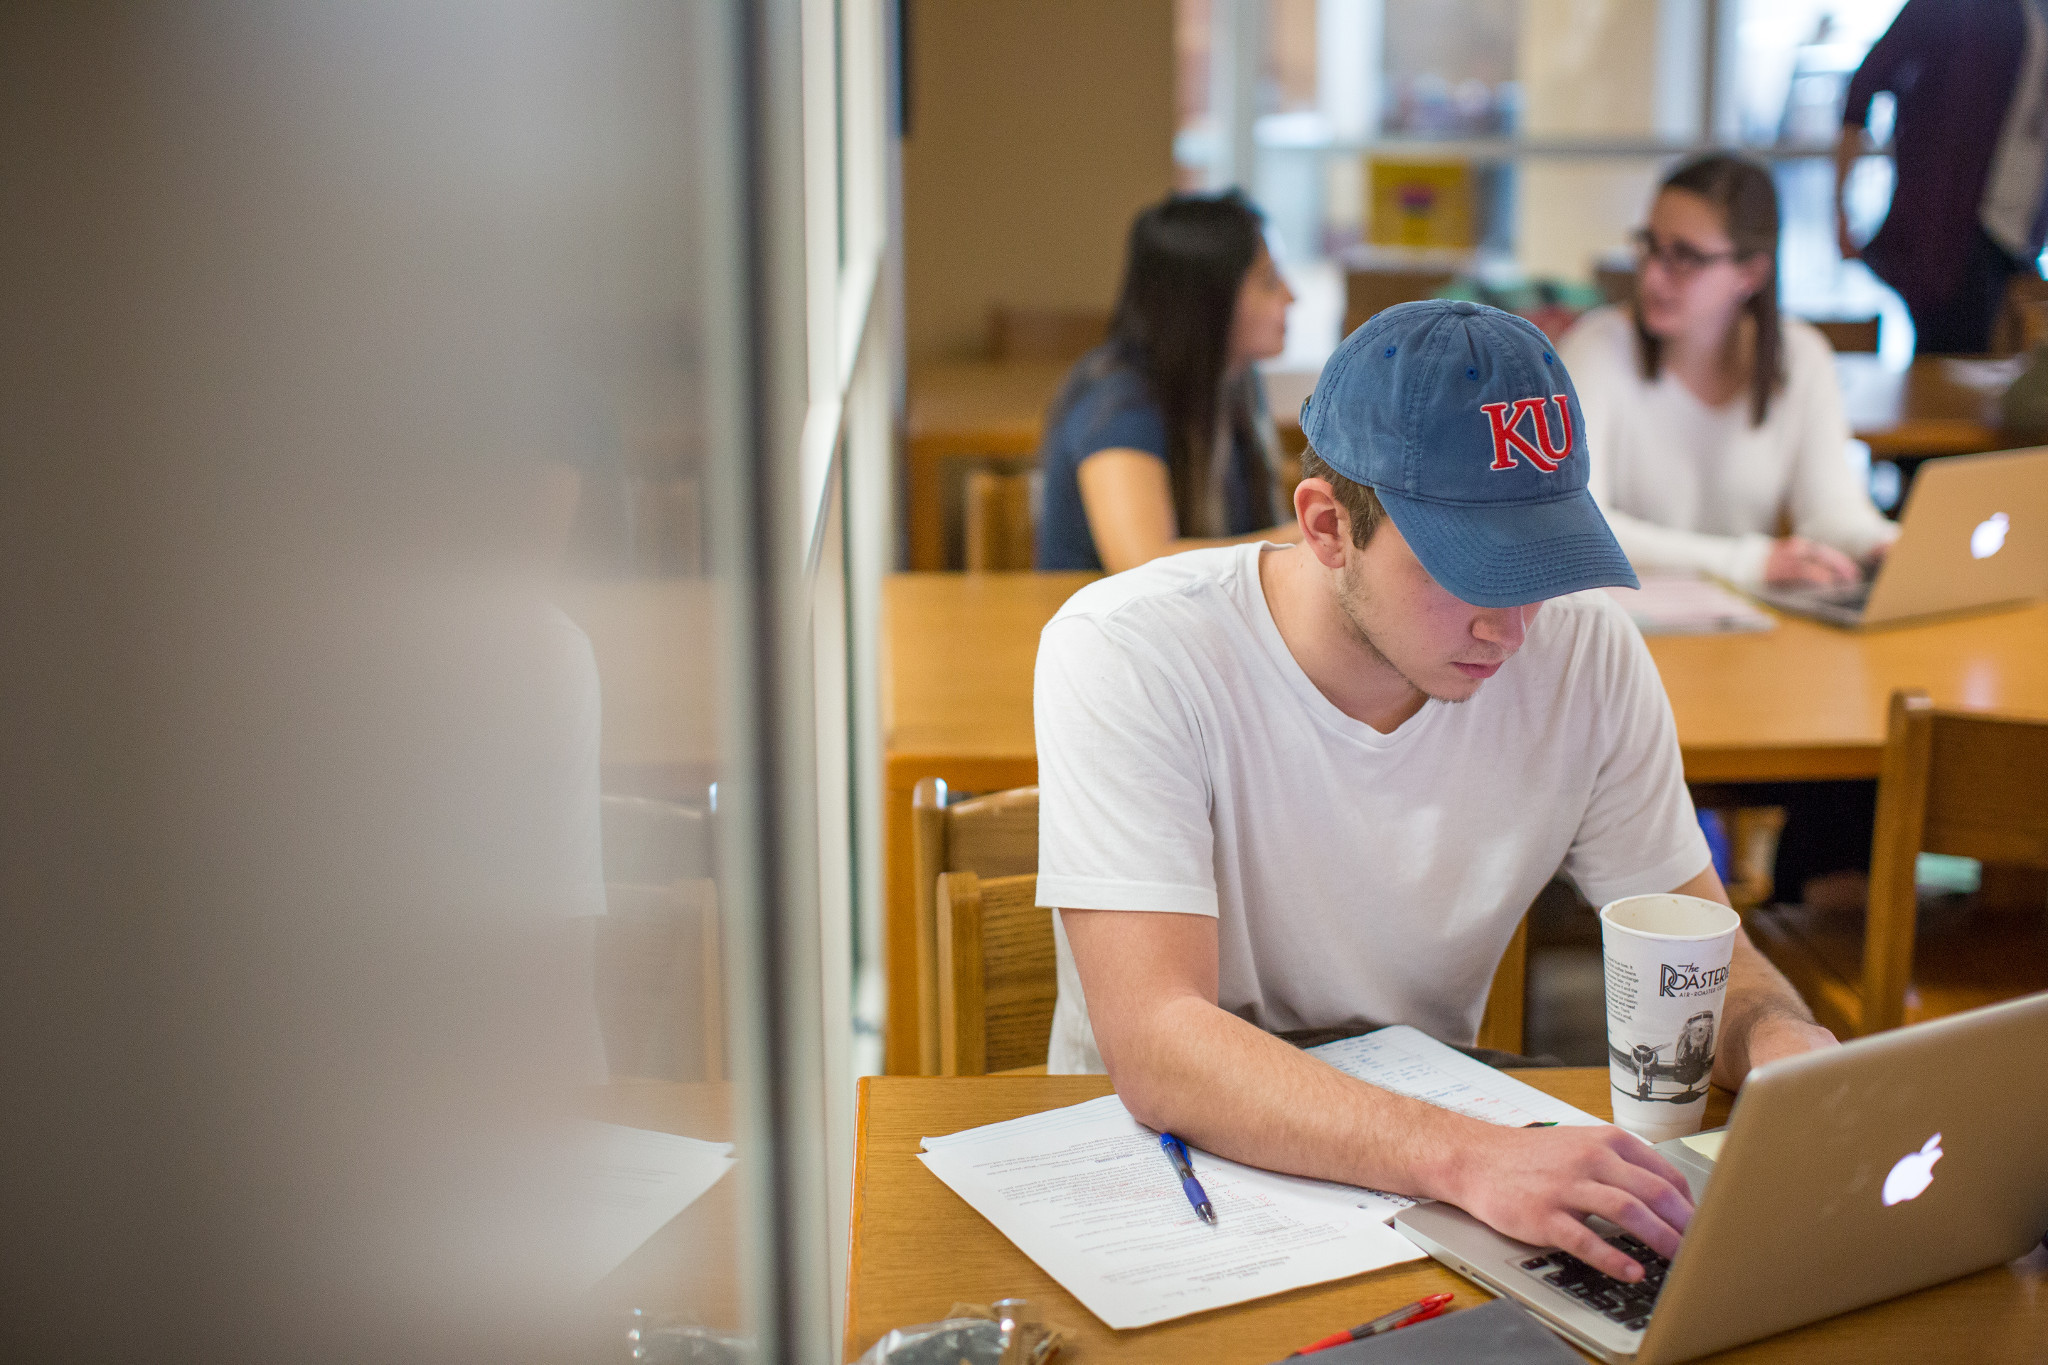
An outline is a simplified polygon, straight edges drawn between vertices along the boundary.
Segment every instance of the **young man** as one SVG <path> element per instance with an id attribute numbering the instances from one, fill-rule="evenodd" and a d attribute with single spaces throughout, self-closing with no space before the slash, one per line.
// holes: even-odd
<path id="1" fill-rule="evenodd" d="M 1617 1278 L 1640 1278 L 1640 1268 L 1583 1225 L 1596 1212 L 1670 1255 L 1692 1211 L 1680 1173 L 1618 1129 L 1505 1130 L 1362 1084 L 1307 1056 L 1275 1033 L 1407 1023 L 1454 1044 L 1472 1042 L 1495 966 L 1530 900 L 1560 867 L 1592 902 L 1668 890 L 1725 900 L 1687 794 L 1668 703 L 1639 635 L 1606 595 L 1579 590 L 1636 581 L 1589 494 L 1578 399 L 1547 341 L 1526 321 L 1466 302 L 1427 302 L 1387 310 L 1347 339 L 1327 366 L 1303 415 L 1312 450 L 1293 500 L 1304 544 L 1196 550 L 1084 588 L 1045 629 L 1037 662 L 1035 704 L 1041 778 L 1040 902 L 1059 909 L 1061 972 L 1050 1069 L 1107 1070 L 1134 1116 L 1225 1156 L 1286 1171 L 1449 1200 L 1523 1241 L 1563 1247 Z M 1834 1041 L 1746 939 L 1737 939 L 1716 1078 L 1735 1085 L 1752 1065 Z"/>

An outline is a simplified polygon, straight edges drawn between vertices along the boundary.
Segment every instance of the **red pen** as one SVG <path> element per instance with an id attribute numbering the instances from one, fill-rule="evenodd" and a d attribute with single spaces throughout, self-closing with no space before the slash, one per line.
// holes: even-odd
<path id="1" fill-rule="evenodd" d="M 1332 1334 L 1290 1353 L 1290 1357 L 1301 1356 L 1410 1325 L 1440 1315 L 1454 1299 L 1454 1294 L 1446 1292 L 1432 1295 L 1361 1325 Z"/>

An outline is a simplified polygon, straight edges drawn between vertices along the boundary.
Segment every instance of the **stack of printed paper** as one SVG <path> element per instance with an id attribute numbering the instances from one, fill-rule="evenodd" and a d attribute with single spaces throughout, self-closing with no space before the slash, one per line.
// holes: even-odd
<path id="1" fill-rule="evenodd" d="M 1414 1202 L 1401 1196 L 1264 1171 L 1197 1151 L 1194 1169 L 1216 1211 L 1214 1227 L 1196 1217 L 1154 1132 L 1133 1119 L 1114 1095 L 1083 1104 L 924 1141 L 923 1163 L 1108 1325 L 1122 1330 L 1421 1258 L 1421 1252 L 1386 1225 L 1394 1213 Z M 1492 1122 L 1516 1126 L 1534 1122 L 1600 1122 L 1404 1026 L 1328 1045 L 1313 1054 L 1360 1079 Z"/>
<path id="2" fill-rule="evenodd" d="M 1775 627 L 1774 619 L 1744 598 L 1711 581 L 1694 577 L 1643 575 L 1640 590 L 1614 586 L 1605 590 L 1622 605 L 1643 635 L 1769 631 Z"/>

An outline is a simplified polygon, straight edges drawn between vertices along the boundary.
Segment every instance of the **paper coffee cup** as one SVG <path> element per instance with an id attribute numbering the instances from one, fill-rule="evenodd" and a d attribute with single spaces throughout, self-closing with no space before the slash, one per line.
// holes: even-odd
<path id="1" fill-rule="evenodd" d="M 1724 904 L 1688 896 L 1661 893 L 1614 900 L 1601 910 L 1612 1105 L 1617 1125 L 1653 1143 L 1697 1132 L 1701 1127 L 1720 1030 L 1729 968 L 1740 918 Z"/>

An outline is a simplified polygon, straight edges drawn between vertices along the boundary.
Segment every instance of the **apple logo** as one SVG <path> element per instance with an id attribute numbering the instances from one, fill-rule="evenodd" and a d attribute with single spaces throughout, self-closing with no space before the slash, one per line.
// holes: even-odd
<path id="1" fill-rule="evenodd" d="M 1940 1145 L 1942 1135 L 1938 1132 L 1917 1152 L 1910 1153 L 1897 1162 L 1885 1179 L 1881 1194 L 1883 1204 L 1888 1207 L 1914 1199 L 1931 1184 L 1933 1166 L 1943 1155 Z"/>
<path id="2" fill-rule="evenodd" d="M 2007 514 L 2000 512 L 1992 515 L 1973 529 L 1970 538 L 1970 548 L 1973 558 L 1986 559 L 2001 550 L 2007 536 L 2009 521 Z"/>

